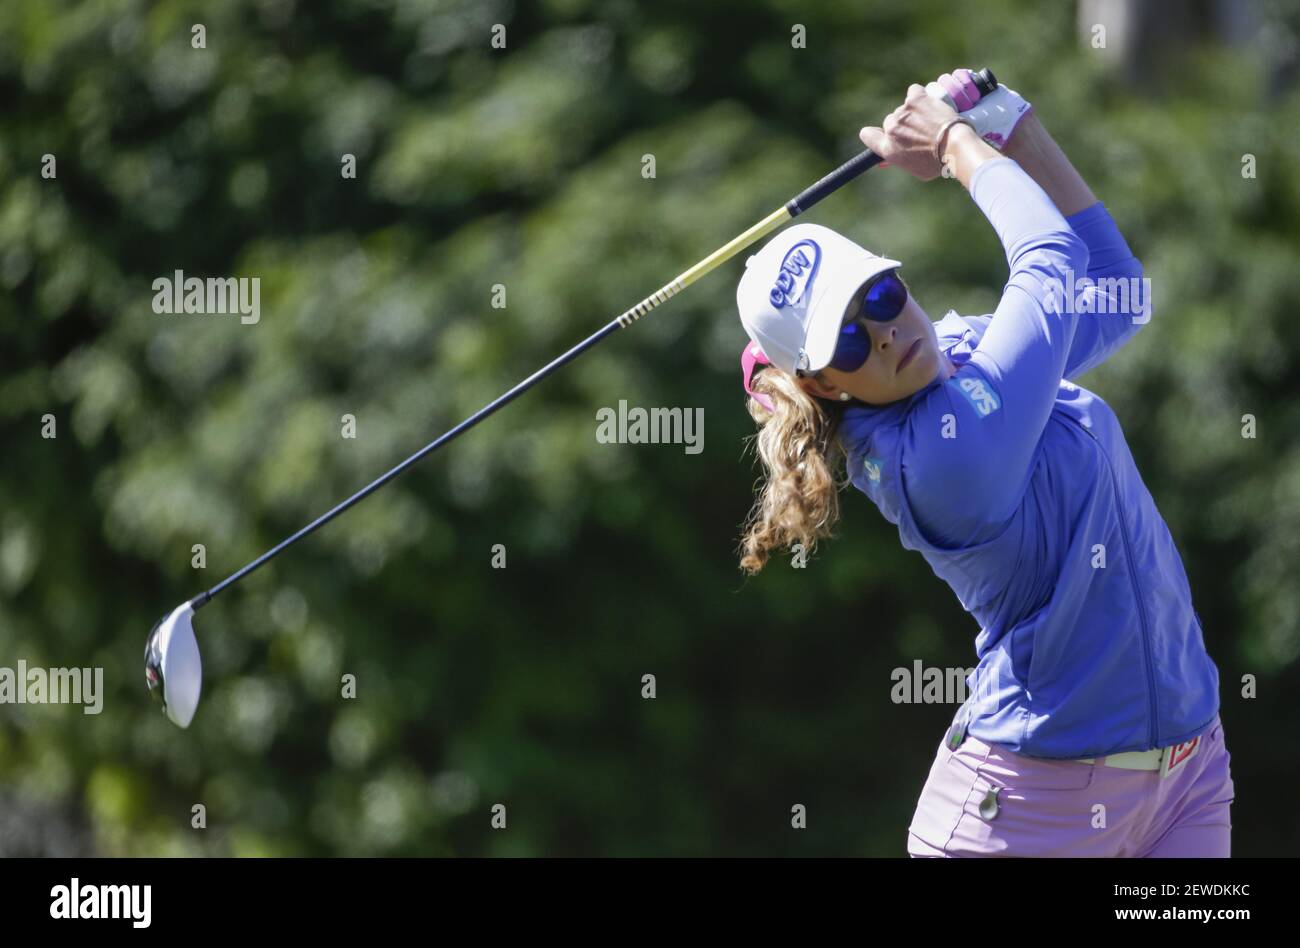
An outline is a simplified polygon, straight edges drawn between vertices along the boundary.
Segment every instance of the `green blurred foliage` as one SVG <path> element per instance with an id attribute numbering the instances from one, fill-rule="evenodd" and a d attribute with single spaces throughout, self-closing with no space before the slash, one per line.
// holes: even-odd
<path id="1" fill-rule="evenodd" d="M 1120 356 L 1085 380 L 1119 411 L 1146 479 L 1183 552 L 1222 684 L 1223 712 L 1238 789 L 1235 853 L 1277 853 L 1300 844 L 1280 739 L 1300 718 L 1292 701 L 1300 642 L 1300 354 L 1296 89 L 1268 98 L 1261 56 L 1208 43 L 1183 50 L 1174 91 L 1127 89 L 1077 36 L 1073 4 L 989 3 L 959 15 L 939 3 L 385 0 L 191 2 L 10 0 L 0 7 L 0 440 L 0 665 L 103 666 L 106 709 L 0 706 L 0 851 L 141 854 L 902 854 L 912 810 L 952 707 L 893 705 L 889 671 L 900 665 L 972 665 L 975 624 L 863 496 L 847 493 L 841 535 L 799 571 L 783 561 L 743 582 L 733 552 L 755 479 L 735 362 L 743 337 L 733 306 L 738 260 L 599 347 L 213 604 L 198 617 L 207 691 L 190 731 L 175 730 L 146 697 L 140 651 L 156 616 L 221 578 L 577 342 L 858 150 L 857 129 L 891 111 L 909 85 L 961 64 L 986 65 L 1028 98 L 1115 216 L 1154 284 L 1156 319 Z M 991 311 L 1005 271 L 993 233 L 959 187 L 880 170 L 859 179 L 809 216 L 902 261 L 930 314 Z M 261 278 L 261 322 L 153 314 L 151 281 L 174 272 Z M 705 408 L 705 449 L 596 443 L 596 411 L 619 403 Z M 808 831 L 788 829 L 792 804 L 810 807 Z M 493 804 L 508 806 L 509 829 L 488 828 Z M 357 675 L 358 698 L 340 699 L 341 675 Z M 190 568 L 193 543 L 207 545 L 208 569 Z M 807 26 L 808 49 L 791 48 L 791 24 Z M 1239 697 L 1244 674 L 1258 676 L 1259 698 Z M 189 827 L 196 803 L 208 807 L 208 830 Z M 490 568 L 493 544 L 508 548 L 508 569 Z M 339 438 L 343 414 L 357 417 L 358 438 Z M 639 697 L 644 674 L 657 675 L 658 698 Z M 39 436 L 45 412 L 58 419 L 58 439 Z M 191 48 L 192 24 L 206 25 L 207 49 Z M 357 156 L 356 180 L 340 176 L 342 155 Z M 1257 416 L 1258 438 L 1240 436 L 1244 413 Z M 488 45 L 496 23 L 507 26 L 507 49 Z M 57 156 L 57 179 L 40 177 L 44 154 Z M 1256 156 L 1258 178 L 1241 177 L 1242 154 Z M 506 309 L 489 305 L 494 284 L 507 287 Z M 658 176 L 642 178 L 642 155 L 654 154 Z"/>

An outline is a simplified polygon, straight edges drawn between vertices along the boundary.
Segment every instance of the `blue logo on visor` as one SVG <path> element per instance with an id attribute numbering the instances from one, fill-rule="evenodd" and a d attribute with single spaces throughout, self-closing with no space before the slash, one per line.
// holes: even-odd
<path id="1" fill-rule="evenodd" d="M 819 264 L 821 253 L 819 245 L 814 240 L 806 239 L 794 245 L 787 253 L 781 264 L 775 283 L 770 293 L 770 300 L 775 308 L 796 304 L 808 293 Z"/>

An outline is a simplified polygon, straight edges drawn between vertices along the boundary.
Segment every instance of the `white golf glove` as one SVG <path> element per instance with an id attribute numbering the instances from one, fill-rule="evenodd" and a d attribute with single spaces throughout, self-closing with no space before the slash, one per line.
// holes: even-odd
<path id="1" fill-rule="evenodd" d="M 951 73 L 946 73 L 926 86 L 927 93 L 944 101 L 965 118 L 969 119 L 980 136 L 996 149 L 1001 150 L 1010 138 L 1020 120 L 1032 111 L 1032 105 L 1014 91 L 1003 84 L 982 99 L 973 81 L 970 70 L 958 69 Z"/>

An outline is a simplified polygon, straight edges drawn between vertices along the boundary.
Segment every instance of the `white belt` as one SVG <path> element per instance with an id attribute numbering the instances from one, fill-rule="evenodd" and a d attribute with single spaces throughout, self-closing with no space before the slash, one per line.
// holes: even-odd
<path id="1" fill-rule="evenodd" d="M 1202 734 L 1191 740 L 1163 748 L 1119 753 L 1097 758 L 1093 757 L 1076 759 L 1074 761 L 1091 764 L 1095 763 L 1100 759 L 1101 765 L 1123 769 L 1161 772 L 1162 777 L 1168 776 L 1184 762 L 1199 752 Z M 959 714 L 945 737 L 945 743 L 950 750 L 955 751 L 966 737 L 966 722 Z"/>
<path id="2" fill-rule="evenodd" d="M 1101 758 L 1102 765 L 1124 769 L 1156 771 L 1161 769 L 1165 754 L 1173 748 L 1157 749 L 1152 750 L 1127 752 L 1105 756 Z M 1094 763 L 1097 758 L 1079 758 L 1078 762 L 1089 763 Z"/>
<path id="3" fill-rule="evenodd" d="M 1183 762 L 1196 754 L 1199 749 L 1201 734 L 1189 741 L 1163 748 L 1156 748 L 1151 750 L 1127 752 L 1100 757 L 1101 765 L 1124 769 L 1150 771 L 1159 771 L 1166 777 Z M 1098 758 L 1077 759 L 1085 763 L 1094 763 Z"/>

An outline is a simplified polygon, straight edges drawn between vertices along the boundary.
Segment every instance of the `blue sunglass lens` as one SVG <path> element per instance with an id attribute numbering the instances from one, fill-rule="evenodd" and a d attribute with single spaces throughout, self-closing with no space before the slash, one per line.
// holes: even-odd
<path id="1" fill-rule="evenodd" d="M 862 366 L 868 358 L 871 348 L 871 340 L 865 327 L 855 320 L 842 329 L 830 365 L 838 371 L 853 372 Z"/>
<path id="2" fill-rule="evenodd" d="M 906 303 L 907 291 L 901 280 L 894 272 L 890 271 L 874 281 L 864 296 L 860 317 L 879 322 L 888 322 L 897 317 Z M 838 371 L 851 372 L 858 370 L 867 361 L 872 347 L 868 331 L 858 318 L 853 320 L 841 330 L 836 349 L 830 365 Z"/>
<path id="3" fill-rule="evenodd" d="M 891 271 L 875 281 L 866 293 L 863 303 L 863 314 L 866 318 L 879 322 L 887 322 L 897 317 L 906 303 L 907 291 L 900 278 Z"/>

